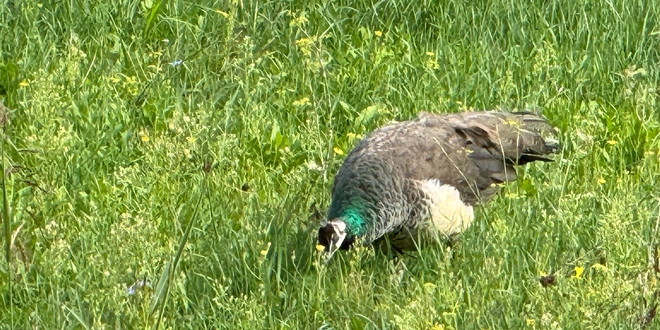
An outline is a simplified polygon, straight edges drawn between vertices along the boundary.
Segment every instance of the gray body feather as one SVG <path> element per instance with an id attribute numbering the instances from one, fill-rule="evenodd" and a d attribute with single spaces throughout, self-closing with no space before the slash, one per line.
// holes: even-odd
<path id="1" fill-rule="evenodd" d="M 360 141 L 348 155 L 335 177 L 328 220 L 345 217 L 348 209 L 355 213 L 364 221 L 362 228 L 354 229 L 352 234 L 363 238 L 364 244 L 369 244 L 380 238 L 387 236 L 396 249 L 411 249 L 411 239 L 419 233 L 420 225 L 429 215 L 429 197 L 420 187 L 420 182 L 431 180 L 454 187 L 460 194 L 460 198 L 467 206 L 489 201 L 500 190 L 497 184 L 516 180 L 516 172 L 513 166 L 539 160 L 548 161 L 547 155 L 558 151 L 558 145 L 545 142 L 543 135 L 554 131 L 543 119 L 530 113 L 470 112 L 460 114 L 438 115 L 421 113 L 417 119 L 388 125 L 376 130 Z"/>

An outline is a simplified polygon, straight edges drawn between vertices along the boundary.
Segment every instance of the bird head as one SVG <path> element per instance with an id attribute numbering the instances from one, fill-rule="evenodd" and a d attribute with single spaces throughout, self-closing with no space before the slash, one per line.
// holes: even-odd
<path id="1" fill-rule="evenodd" d="M 348 249 L 355 239 L 348 235 L 346 223 L 340 219 L 334 219 L 332 220 L 322 222 L 318 232 L 318 243 L 323 246 L 328 253 L 327 259 L 329 260 L 332 255 L 339 249 Z"/>

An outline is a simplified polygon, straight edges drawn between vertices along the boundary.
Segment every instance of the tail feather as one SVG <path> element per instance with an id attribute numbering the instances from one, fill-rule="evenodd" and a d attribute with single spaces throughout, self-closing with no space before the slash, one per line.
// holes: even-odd
<path id="1" fill-rule="evenodd" d="M 474 143 L 485 148 L 497 148 L 504 157 L 507 163 L 515 165 L 520 165 L 535 161 L 553 161 L 548 156 L 560 151 L 560 145 L 554 139 L 557 135 L 557 131 L 543 118 L 531 112 L 515 112 L 511 113 L 497 112 L 475 112 L 447 116 L 449 120 L 458 132 L 466 136 Z"/>
<path id="2" fill-rule="evenodd" d="M 521 125 L 518 131 L 514 130 L 509 134 L 518 134 L 521 140 L 522 154 L 518 158 L 517 164 L 523 164 L 534 161 L 551 161 L 553 160 L 544 156 L 560 152 L 560 144 L 554 139 L 558 134 L 555 128 L 550 125 L 544 118 L 530 112 L 518 112 L 510 114 L 520 119 Z"/>

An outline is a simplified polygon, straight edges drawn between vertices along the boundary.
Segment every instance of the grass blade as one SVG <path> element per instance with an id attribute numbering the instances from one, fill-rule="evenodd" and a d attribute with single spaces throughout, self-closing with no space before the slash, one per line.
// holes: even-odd
<path id="1" fill-rule="evenodd" d="M 150 310 L 150 314 L 152 314 L 159 308 L 160 313 L 154 329 L 159 329 L 160 324 L 164 314 L 170 286 L 172 282 L 175 271 L 180 260 L 184 249 L 195 221 L 198 210 L 204 195 L 204 189 L 205 185 L 203 181 L 201 185 L 202 190 L 198 195 L 197 202 L 190 220 L 180 241 L 176 254 L 170 263 L 168 263 L 162 273 L 159 281 L 157 285 L 153 301 Z"/>

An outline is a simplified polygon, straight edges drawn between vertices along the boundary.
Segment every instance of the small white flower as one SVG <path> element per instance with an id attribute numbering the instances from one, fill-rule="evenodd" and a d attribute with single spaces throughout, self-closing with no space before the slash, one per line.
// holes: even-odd
<path id="1" fill-rule="evenodd" d="M 307 163 L 307 166 L 309 170 L 316 171 L 322 171 L 322 168 L 318 165 L 313 160 L 309 160 Z"/>

